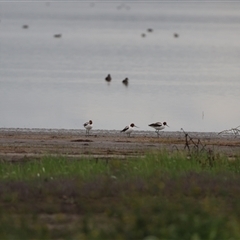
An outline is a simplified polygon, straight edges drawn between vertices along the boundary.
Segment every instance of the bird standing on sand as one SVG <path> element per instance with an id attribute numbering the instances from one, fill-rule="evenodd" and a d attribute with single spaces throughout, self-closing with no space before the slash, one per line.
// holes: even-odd
<path id="1" fill-rule="evenodd" d="M 93 124 L 92 120 L 89 120 L 89 121 L 83 124 L 83 126 L 84 126 L 86 130 L 86 134 L 89 135 L 89 133 L 92 128 Z"/>
<path id="2" fill-rule="evenodd" d="M 112 79 L 110 74 L 109 73 L 105 79 L 107 82 L 110 82 Z"/>
<path id="3" fill-rule="evenodd" d="M 162 130 L 167 126 L 169 127 L 166 122 L 160 123 L 162 122 L 158 122 L 150 124 L 147 126 L 153 127 L 156 131 L 156 132 L 158 135 L 159 138 L 159 131 Z"/>
<path id="4" fill-rule="evenodd" d="M 135 127 L 139 128 L 133 123 L 132 123 L 128 126 L 127 126 L 122 130 L 121 131 L 121 132 L 125 132 L 128 136 L 129 137 L 131 136 L 129 135 L 133 132 L 134 128 Z"/>

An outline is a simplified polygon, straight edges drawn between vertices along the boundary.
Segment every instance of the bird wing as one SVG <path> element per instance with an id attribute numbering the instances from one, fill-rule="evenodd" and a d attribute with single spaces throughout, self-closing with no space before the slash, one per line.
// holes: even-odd
<path id="1" fill-rule="evenodd" d="M 161 127 L 162 125 L 162 123 L 161 122 L 157 122 L 155 123 L 149 124 L 150 127 Z"/>
<path id="2" fill-rule="evenodd" d="M 87 122 L 82 125 L 85 127 L 90 123 L 88 122 Z"/>
<path id="3" fill-rule="evenodd" d="M 128 130 L 129 128 L 129 126 L 127 126 L 122 130 L 120 131 L 123 132 L 124 132 Z"/>

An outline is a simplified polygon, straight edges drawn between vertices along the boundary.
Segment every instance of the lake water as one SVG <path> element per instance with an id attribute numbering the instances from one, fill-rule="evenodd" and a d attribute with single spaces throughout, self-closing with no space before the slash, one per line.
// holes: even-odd
<path id="1" fill-rule="evenodd" d="M 156 121 L 166 121 L 170 127 L 167 131 L 177 131 L 183 128 L 187 131 L 220 131 L 240 126 L 240 3 L 232 2 L 158 2 L 142 3 L 132 2 L 123 4 L 119 2 L 110 3 L 104 2 L 95 3 L 79 2 L 23 2 L 0 2 L 0 128 L 54 128 L 81 129 L 83 123 L 92 118 L 95 129 L 120 129 L 133 122 L 143 130 L 152 130 L 147 125 Z M 112 81 L 108 84 L 104 79 L 109 72 L 112 76 Z M 122 85 L 122 79 L 129 77 L 129 86 Z M 62 34 L 61 38 L 55 38 L 53 34 Z M 152 28 L 154 32 L 148 32 L 147 28 Z M 174 32 L 180 36 L 174 38 Z M 22 26 L 28 24 L 28 29 Z M 146 36 L 142 37 L 143 32 Z"/>

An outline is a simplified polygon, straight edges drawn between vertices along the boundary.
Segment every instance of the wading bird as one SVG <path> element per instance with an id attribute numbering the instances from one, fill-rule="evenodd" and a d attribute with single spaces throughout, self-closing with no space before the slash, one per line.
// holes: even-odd
<path id="1" fill-rule="evenodd" d="M 92 128 L 93 124 L 92 120 L 89 120 L 89 121 L 83 124 L 83 125 L 86 130 L 86 134 L 89 135 L 89 133 Z"/>
<path id="2" fill-rule="evenodd" d="M 129 137 L 131 136 L 129 135 L 133 132 L 134 128 L 135 127 L 139 128 L 133 123 L 132 123 L 128 126 L 127 126 L 122 130 L 121 131 L 121 132 L 125 132 L 128 136 Z"/>
<path id="3" fill-rule="evenodd" d="M 158 138 L 159 136 L 159 131 L 162 130 L 167 126 L 169 127 L 166 122 L 160 123 L 162 122 L 158 122 L 154 123 L 147 125 L 155 129 L 157 134 L 158 134 Z"/>

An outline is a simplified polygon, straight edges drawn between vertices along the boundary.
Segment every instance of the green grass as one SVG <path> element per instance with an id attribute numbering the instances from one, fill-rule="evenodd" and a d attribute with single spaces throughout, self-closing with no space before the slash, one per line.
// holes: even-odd
<path id="1" fill-rule="evenodd" d="M 212 240 L 227 239 L 240 239 L 240 160 L 239 156 L 230 162 L 226 156 L 207 152 L 200 154 L 194 153 L 190 155 L 183 152 L 169 153 L 165 151 L 148 153 L 144 156 L 123 160 L 118 159 L 102 160 L 86 159 L 68 160 L 63 157 L 53 157 L 47 156 L 42 159 L 23 163 L 13 163 L 1 162 L 0 167 L 0 239 L 143 239 L 147 240 L 162 239 L 189 239 L 193 240 L 206 239 Z"/>
<path id="2" fill-rule="evenodd" d="M 68 160 L 62 156 L 56 157 L 46 156 L 40 160 L 30 161 L 23 163 L 2 163 L 0 167 L 0 179 L 4 180 L 29 180 L 37 178 L 49 178 L 51 179 L 61 177 L 80 177 L 84 179 L 93 177 L 99 174 L 103 174 L 108 172 L 108 167 L 105 161 L 100 161 L 96 163 L 96 161 L 91 159 L 92 160 L 86 159 L 80 159 L 79 161 L 75 160 Z"/>
<path id="3" fill-rule="evenodd" d="M 219 172 L 223 172 L 240 173 L 240 158 L 238 157 L 233 161 L 229 161 L 226 156 L 214 156 L 214 159 L 209 159 L 209 157 L 206 153 L 190 156 L 182 152 L 178 152 L 170 154 L 165 151 L 153 152 L 147 154 L 143 157 L 137 157 L 133 159 L 121 160 L 122 159 L 104 160 L 83 159 L 75 160 L 68 160 L 62 156 L 56 157 L 46 156 L 40 160 L 30 161 L 23 163 L 1 163 L 0 168 L 0 180 L 28 180 L 36 178 L 48 178 L 52 179 L 58 177 L 79 177 L 83 179 L 93 178 L 99 175 L 109 175 L 117 177 L 129 178 L 136 177 L 148 177 L 157 172 L 167 172 L 172 175 L 178 175 L 189 171 L 202 172 L 204 171 L 213 174 Z"/>

